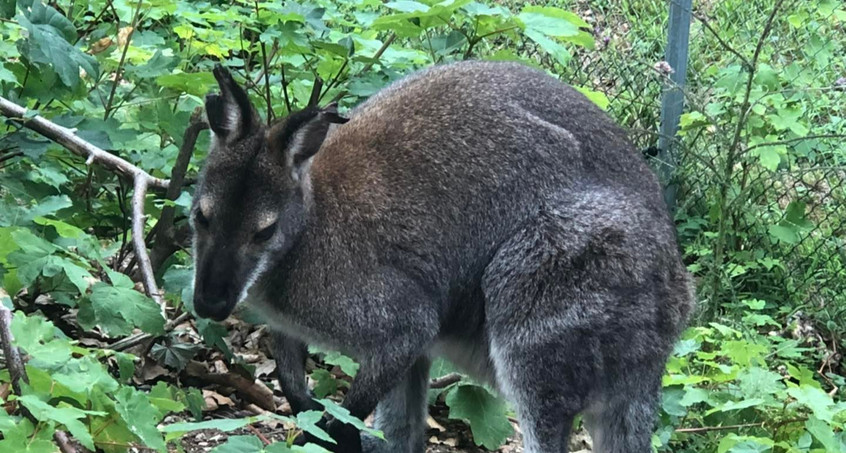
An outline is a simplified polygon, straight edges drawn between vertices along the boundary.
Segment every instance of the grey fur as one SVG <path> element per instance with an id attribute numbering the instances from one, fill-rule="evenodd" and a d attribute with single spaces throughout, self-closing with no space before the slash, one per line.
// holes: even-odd
<path id="1" fill-rule="evenodd" d="M 394 83 L 351 111 L 349 122 L 332 121 L 329 114 L 306 112 L 266 130 L 250 111 L 239 111 L 238 119 L 252 118 L 253 131 L 237 140 L 216 139 L 197 188 L 194 206 L 196 276 L 195 307 L 199 315 L 220 319 L 229 315 L 250 281 L 248 302 L 263 312 L 276 335 L 281 387 L 297 409 L 313 407 L 303 381 L 304 342 L 336 348 L 358 359 L 362 366 L 343 403 L 353 415 L 364 418 L 376 409 L 377 428 L 384 430 L 390 443 L 380 443 L 332 420 L 326 425 L 342 452 L 422 453 L 428 359 L 443 353 L 469 372 L 499 389 L 518 409 L 527 453 L 565 452 L 573 417 L 584 411 L 600 453 L 648 453 L 662 370 L 693 305 L 692 283 L 678 253 L 674 227 L 666 211 L 657 180 L 617 125 L 581 94 L 540 72 L 515 63 L 464 62 L 428 68 Z M 320 131 L 308 143 L 320 145 L 303 160 L 285 158 L 300 120 L 308 131 Z M 270 212 L 279 217 L 272 235 L 255 232 Z M 199 215 L 200 198 L 213 208 L 213 219 Z M 238 90 L 230 78 L 219 76 L 222 92 Z M 211 101 L 209 119 L 221 118 L 219 100 Z"/>

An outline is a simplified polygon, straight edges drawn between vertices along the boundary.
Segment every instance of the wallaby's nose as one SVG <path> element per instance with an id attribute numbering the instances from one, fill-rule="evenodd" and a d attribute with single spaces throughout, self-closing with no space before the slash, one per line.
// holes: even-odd
<path id="1" fill-rule="evenodd" d="M 195 294 L 194 301 L 194 307 L 197 315 L 203 318 L 209 318 L 219 322 L 225 319 L 231 312 L 228 301 L 223 298 L 203 298 Z"/>
<path id="2" fill-rule="evenodd" d="M 222 321 L 230 314 L 234 305 L 230 287 L 223 279 L 217 278 L 209 281 L 194 294 L 194 307 L 197 315 L 203 318 L 210 318 L 217 321 Z"/>

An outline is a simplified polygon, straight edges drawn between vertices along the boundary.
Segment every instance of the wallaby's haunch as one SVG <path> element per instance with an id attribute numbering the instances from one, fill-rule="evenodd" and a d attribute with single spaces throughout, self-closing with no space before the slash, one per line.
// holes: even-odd
<path id="1" fill-rule="evenodd" d="M 648 453 L 664 363 L 693 306 L 691 281 L 679 256 L 675 234 L 657 180 L 619 127 L 584 96 L 543 73 L 515 63 L 465 62 L 433 67 L 403 78 L 352 110 L 346 120 L 330 107 L 309 107 L 266 129 L 244 92 L 221 66 L 214 70 L 221 91 L 206 98 L 206 109 L 214 140 L 191 206 L 196 266 L 194 306 L 199 316 L 223 320 L 242 299 L 263 312 L 274 333 L 281 386 L 295 412 L 321 407 L 311 399 L 304 377 L 305 345 L 312 342 L 340 350 L 356 358 L 362 365 L 342 405 L 361 419 L 375 411 L 376 428 L 383 430 L 388 442 L 360 435 L 355 429 L 332 420 L 325 426 L 337 442 L 332 451 L 423 452 L 429 358 L 442 354 L 474 376 L 495 386 L 518 410 L 526 453 L 565 453 L 573 416 L 583 412 L 598 453 Z"/>

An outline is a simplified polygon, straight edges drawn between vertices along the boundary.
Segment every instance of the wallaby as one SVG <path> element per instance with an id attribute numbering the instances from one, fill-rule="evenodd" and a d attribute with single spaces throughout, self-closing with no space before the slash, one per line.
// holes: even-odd
<path id="1" fill-rule="evenodd" d="M 251 105 L 246 93 L 220 65 L 213 70 L 221 91 L 206 97 L 206 110 L 213 137 L 191 207 L 196 275 L 194 305 L 197 315 L 222 321 L 242 299 L 265 315 L 274 337 L 280 384 L 294 411 L 322 408 L 311 397 L 303 375 L 308 343 L 343 351 L 362 365 L 342 405 L 362 420 L 375 411 L 375 427 L 383 431 L 387 441 L 366 436 L 334 419 L 324 425 L 337 444 L 321 443 L 334 452 L 423 453 L 430 358 L 442 354 L 476 378 L 497 388 L 517 409 L 526 453 L 565 453 L 574 416 L 582 413 L 599 453 L 649 453 L 664 364 L 693 307 L 692 281 L 680 258 L 675 232 L 656 177 L 619 127 L 584 95 L 538 70 L 517 63 L 468 61 L 435 66 L 404 77 L 341 116 L 334 105 L 306 108 L 267 128 Z"/>

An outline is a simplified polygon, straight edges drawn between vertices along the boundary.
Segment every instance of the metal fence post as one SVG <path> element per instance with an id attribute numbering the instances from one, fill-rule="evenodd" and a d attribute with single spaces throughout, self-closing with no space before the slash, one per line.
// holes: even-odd
<path id="1" fill-rule="evenodd" d="M 678 129 L 681 115 L 684 108 L 684 88 L 686 80 L 689 45 L 690 26 L 692 13 L 692 0 L 670 0 L 669 11 L 669 22 L 666 52 L 666 61 L 674 71 L 669 76 L 672 83 L 663 93 L 661 111 L 661 122 L 658 149 L 658 173 L 665 188 L 664 192 L 665 200 L 669 208 L 674 212 L 676 205 L 676 185 L 673 181 L 673 176 L 677 163 L 674 146 L 674 138 Z"/>

